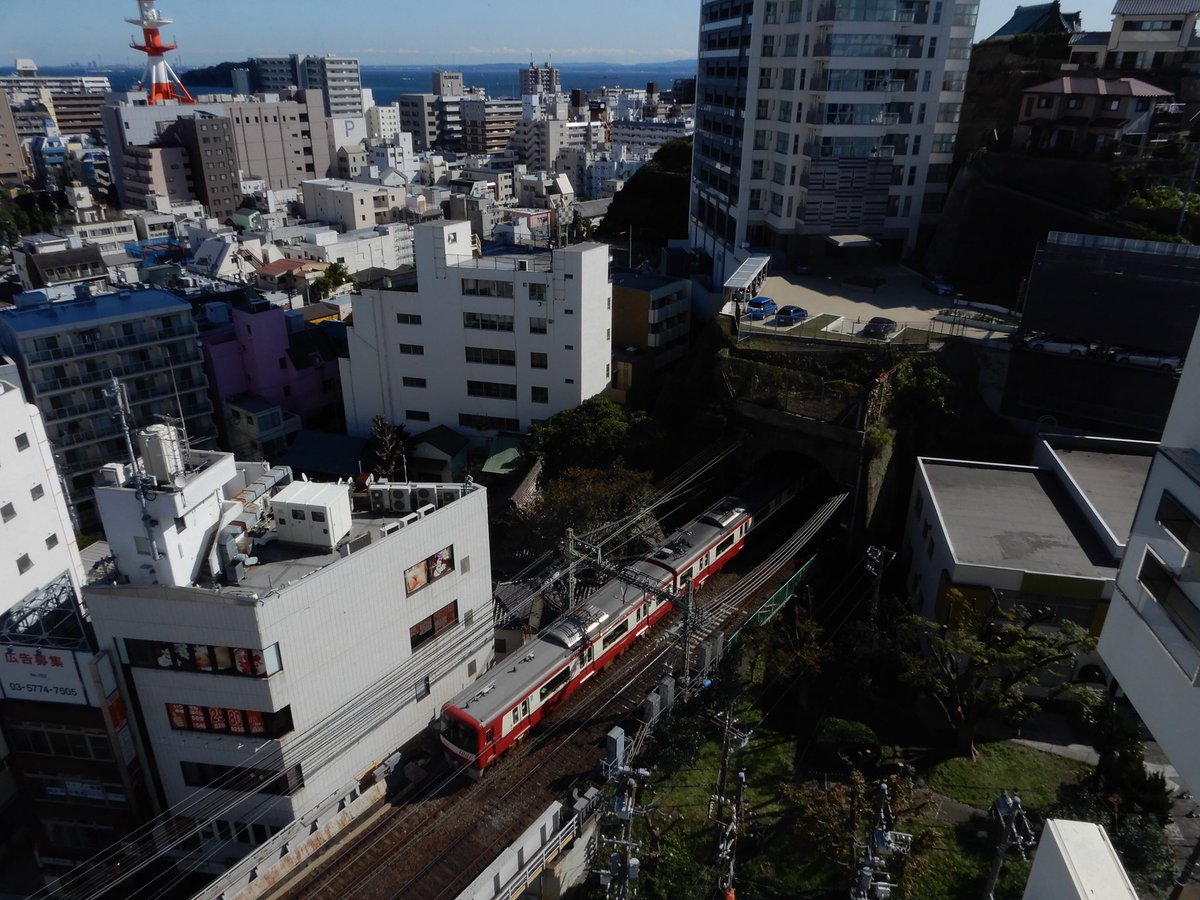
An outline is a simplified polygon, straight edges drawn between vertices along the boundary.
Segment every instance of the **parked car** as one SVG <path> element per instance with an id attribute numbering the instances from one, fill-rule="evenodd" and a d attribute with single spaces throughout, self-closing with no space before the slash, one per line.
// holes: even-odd
<path id="1" fill-rule="evenodd" d="M 1125 350 L 1114 353 L 1113 358 L 1114 362 L 1121 364 L 1128 364 L 1161 369 L 1171 371 L 1176 371 L 1182 367 L 1184 361 L 1182 357 L 1153 354 L 1136 351 Z"/>
<path id="2" fill-rule="evenodd" d="M 872 317 L 862 331 L 862 337 L 878 339 L 885 339 L 890 335 L 897 331 L 897 323 L 893 320 L 883 317 Z"/>
<path id="3" fill-rule="evenodd" d="M 1091 344 L 1061 337 L 1047 336 L 1042 336 L 1031 339 L 1028 344 L 1029 348 L 1041 352 L 1047 352 L 1082 357 L 1088 355 L 1092 350 Z"/>
<path id="4" fill-rule="evenodd" d="M 747 305 L 747 314 L 751 320 L 761 320 L 773 315 L 777 312 L 777 306 L 774 300 L 768 297 L 759 297 L 749 301 Z"/>
<path id="5" fill-rule="evenodd" d="M 954 285 L 946 279 L 941 276 L 932 274 L 925 277 L 922 281 L 922 286 L 927 290 L 939 296 L 948 296 L 955 293 Z"/>
<path id="6" fill-rule="evenodd" d="M 791 326 L 804 321 L 808 318 L 808 313 L 806 309 L 791 305 L 780 308 L 777 313 L 775 321 L 778 326 Z"/>

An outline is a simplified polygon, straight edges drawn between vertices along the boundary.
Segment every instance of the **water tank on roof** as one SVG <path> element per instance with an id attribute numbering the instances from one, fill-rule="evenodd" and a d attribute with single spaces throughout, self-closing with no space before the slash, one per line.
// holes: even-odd
<path id="1" fill-rule="evenodd" d="M 154 478 L 158 486 L 169 486 L 175 483 L 175 479 L 182 476 L 184 472 L 183 450 L 181 437 L 177 428 L 164 424 L 156 424 L 137 431 L 138 446 L 141 454 L 143 468 L 146 474 Z"/>

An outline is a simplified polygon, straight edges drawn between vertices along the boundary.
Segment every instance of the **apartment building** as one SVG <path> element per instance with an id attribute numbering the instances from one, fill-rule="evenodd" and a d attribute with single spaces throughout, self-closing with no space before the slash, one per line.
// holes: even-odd
<path id="1" fill-rule="evenodd" d="M 492 657 L 491 582 L 485 491 L 475 484 L 373 484 L 367 495 L 352 498 L 349 485 L 293 481 L 289 469 L 238 460 L 226 453 L 183 452 L 177 434 L 139 432 L 141 459 L 138 472 L 106 467 L 109 482 L 96 490 L 120 580 L 85 589 L 99 644 L 120 659 L 120 680 L 137 703 L 133 713 L 153 754 L 155 779 L 166 805 L 198 808 L 199 843 L 176 848 L 183 861 L 215 874 L 303 816 L 353 801 L 361 790 L 359 780 L 435 719 L 442 704 L 487 669 Z"/>
<path id="2" fill-rule="evenodd" d="M 341 360 L 341 379 L 349 433 L 369 435 L 371 418 L 379 413 L 414 432 L 441 424 L 463 432 L 477 444 L 496 431 L 524 432 L 531 425 L 603 391 L 611 378 L 612 308 L 607 245 L 576 244 L 548 253 L 504 253 L 480 256 L 474 253 L 470 222 L 458 221 L 418 225 L 415 229 L 417 290 L 366 289 L 353 297 L 353 326 L 348 332 L 349 356 Z"/>
<path id="3" fill-rule="evenodd" d="M 389 144 L 397 139 L 402 132 L 400 109 L 397 103 L 387 105 L 375 105 L 368 108 L 365 113 L 368 141 L 374 144 Z"/>
<path id="4" fill-rule="evenodd" d="M 187 302 L 165 291 L 145 289 L 50 303 L 40 294 L 18 295 L 18 306 L 0 311 L 0 344 L 18 366 L 24 391 L 42 415 L 50 442 L 57 453 L 69 503 L 84 534 L 92 532 L 98 523 L 91 494 L 95 476 L 104 463 L 125 456 L 125 437 L 114 420 L 106 391 L 115 376 L 127 385 L 134 426 L 143 426 L 183 414 L 191 444 L 198 446 L 215 435 L 195 325 Z"/>
<path id="5" fill-rule="evenodd" d="M 519 70 L 520 97 L 538 94 L 555 94 L 561 92 L 561 85 L 558 69 L 546 61 L 540 68 L 531 60 L 529 66 Z"/>
<path id="6" fill-rule="evenodd" d="M 490 154 L 503 153 L 508 147 L 522 116 L 523 105 L 520 99 L 488 99 L 477 97 L 463 99 L 461 106 L 463 148 L 467 153 Z"/>
<path id="7" fill-rule="evenodd" d="M 266 92 L 288 92 L 290 88 L 306 88 L 323 91 L 323 115 L 327 117 L 363 116 L 361 72 L 358 59 L 331 55 L 319 56 L 293 54 L 285 57 L 261 57 L 254 59 L 254 69 L 259 90 Z"/>
<path id="8" fill-rule="evenodd" d="M 366 182 L 327 178 L 302 182 L 301 186 L 305 212 L 308 219 L 338 226 L 347 230 L 357 230 L 403 220 L 409 199 L 404 189 Z"/>
<path id="9" fill-rule="evenodd" d="M 713 281 L 722 284 L 749 252 L 743 247 L 803 254 L 810 239 L 845 233 L 865 234 L 908 250 L 920 246 L 944 204 L 978 6 L 977 0 L 943 3 L 909 0 L 858 3 L 853 0 L 755 2 L 708 0 L 702 2 L 690 230 L 691 242 L 714 258 Z"/>
<path id="10" fill-rule="evenodd" d="M 153 146 L 131 145 L 125 149 L 125 167 L 123 173 L 123 191 L 128 203 L 137 209 L 145 209 L 152 195 L 164 196 L 171 203 L 185 203 L 196 199 L 189 154 L 186 148 L 181 146 Z"/>
<path id="11" fill-rule="evenodd" d="M 28 171 L 23 152 L 15 118 L 7 95 L 0 90 L 0 185 L 5 186 L 20 185 L 28 175 Z"/>
<path id="12" fill-rule="evenodd" d="M 1200 746 L 1196 739 L 1196 724 L 1200 719 L 1200 417 L 1194 400 L 1200 390 L 1200 332 L 1197 328 L 1161 441 L 1150 467 L 1099 644 L 1099 654 L 1190 790 L 1200 788 Z"/>

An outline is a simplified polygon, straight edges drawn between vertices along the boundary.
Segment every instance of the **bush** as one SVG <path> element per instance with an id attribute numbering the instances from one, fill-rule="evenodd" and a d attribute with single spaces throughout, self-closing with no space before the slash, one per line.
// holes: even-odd
<path id="1" fill-rule="evenodd" d="M 880 741 L 871 727 L 861 722 L 830 717 L 823 720 L 816 736 L 816 751 L 820 766 L 842 767 L 868 769 L 878 761 L 880 754 Z"/>

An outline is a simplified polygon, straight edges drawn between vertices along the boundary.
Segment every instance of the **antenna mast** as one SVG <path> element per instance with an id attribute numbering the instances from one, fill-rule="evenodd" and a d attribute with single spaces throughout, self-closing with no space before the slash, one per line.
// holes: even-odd
<path id="1" fill-rule="evenodd" d="M 185 104 L 196 103 L 164 57 L 167 52 L 177 49 L 177 44 L 163 44 L 160 32 L 162 26 L 172 24 L 172 20 L 162 17 L 156 8 L 156 0 L 138 0 L 139 16 L 125 21 L 140 27 L 143 32 L 143 43 L 130 42 L 130 47 L 147 54 L 147 60 L 140 87 L 147 92 L 147 101 L 150 105 L 172 100 Z"/>

